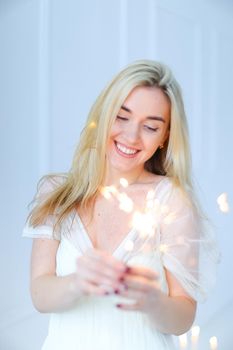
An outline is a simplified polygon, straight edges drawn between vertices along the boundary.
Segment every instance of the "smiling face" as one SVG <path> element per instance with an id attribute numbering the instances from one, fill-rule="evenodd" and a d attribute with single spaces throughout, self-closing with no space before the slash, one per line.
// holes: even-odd
<path id="1" fill-rule="evenodd" d="M 113 176 L 123 177 L 129 175 L 135 177 L 143 172 L 145 162 L 155 153 L 159 146 L 163 145 L 168 136 L 168 130 L 170 118 L 170 103 L 168 98 L 160 88 L 140 86 L 133 89 L 124 102 L 114 122 L 110 131 L 109 140 L 107 151 L 107 157 L 109 173 Z"/>

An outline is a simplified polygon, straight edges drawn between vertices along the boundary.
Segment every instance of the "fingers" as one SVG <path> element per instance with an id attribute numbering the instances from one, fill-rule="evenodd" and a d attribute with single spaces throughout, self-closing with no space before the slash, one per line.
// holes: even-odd
<path id="1" fill-rule="evenodd" d="M 124 282 L 128 288 L 129 289 L 131 289 L 148 293 L 152 290 L 154 289 L 158 289 L 160 287 L 159 285 L 158 278 L 154 279 L 149 279 L 144 277 L 138 276 L 136 277 L 132 275 L 126 274 L 125 275 L 122 282 Z"/>
<path id="2" fill-rule="evenodd" d="M 77 260 L 76 285 L 79 290 L 85 295 L 93 294 L 94 295 L 106 295 L 110 293 L 114 293 L 119 294 L 127 298 L 139 301 L 138 302 L 137 307 L 144 300 L 145 296 L 149 296 L 159 289 L 158 274 L 150 268 L 139 266 L 128 267 L 122 262 L 118 260 L 108 253 L 94 249 L 90 249 Z"/>
<path id="3" fill-rule="evenodd" d="M 134 266 L 129 266 L 127 273 L 131 275 L 136 275 L 147 278 L 147 279 L 154 280 L 158 280 L 159 276 L 158 273 L 150 268 L 145 267 L 141 266 L 140 267 Z"/>
<path id="4" fill-rule="evenodd" d="M 95 249 L 91 249 L 84 254 L 84 255 L 77 259 L 76 284 L 79 289 L 81 289 L 83 294 L 94 294 L 101 295 L 105 294 L 112 293 L 116 290 L 122 291 L 124 289 L 121 280 L 127 268 L 121 261 L 119 261 L 112 256 L 104 252 L 99 251 Z"/>
<path id="5" fill-rule="evenodd" d="M 133 304 L 117 304 L 116 307 L 122 310 L 132 311 L 136 311 L 139 310 L 139 305 L 137 302 Z"/>
<path id="6" fill-rule="evenodd" d="M 133 300 L 137 300 L 138 301 L 143 299 L 145 295 L 146 294 L 141 291 L 129 289 L 128 286 L 126 289 L 121 291 L 117 291 L 117 295 L 118 294 L 123 297 L 126 298 Z"/>
<path id="7" fill-rule="evenodd" d="M 105 266 L 108 266 L 113 269 L 120 272 L 124 272 L 126 269 L 126 267 L 124 263 L 116 259 L 111 255 L 105 252 L 95 249 L 90 249 L 85 253 L 86 257 L 88 257 L 92 259 L 97 263 L 101 264 Z"/>
<path id="8" fill-rule="evenodd" d="M 107 287 L 106 291 L 113 292 L 115 289 L 120 288 L 121 283 L 122 284 L 119 277 L 118 279 L 117 274 L 115 278 L 113 275 L 108 276 L 108 274 L 104 274 L 101 270 L 96 270 L 84 265 L 82 269 L 78 269 L 78 278 L 89 282 L 97 286 L 102 286 Z"/>
<path id="9" fill-rule="evenodd" d="M 100 286 L 95 286 L 97 285 L 93 284 L 90 282 L 84 280 L 80 283 L 81 291 L 82 291 L 84 295 L 92 295 L 101 296 L 109 294 L 109 292 L 105 290 L 105 289 Z"/>
<path id="10" fill-rule="evenodd" d="M 123 310 L 137 310 L 144 311 L 148 309 L 148 305 L 152 305 L 153 302 L 157 300 L 158 295 L 161 294 L 160 285 L 158 278 L 158 274 L 152 270 L 147 268 L 141 267 L 130 267 L 129 272 L 124 275 L 123 282 L 127 288 L 122 291 L 118 291 L 117 295 L 118 294 L 123 297 L 131 300 L 135 300 L 135 303 L 130 303 L 130 305 L 126 304 L 116 304 L 117 307 Z"/>
<path id="11" fill-rule="evenodd" d="M 77 265 L 78 272 L 84 276 L 85 275 L 90 280 L 97 283 L 95 284 L 103 283 L 103 284 L 111 282 L 113 283 L 118 282 L 122 278 L 124 273 L 126 270 L 126 266 L 121 262 L 108 255 L 101 252 L 92 252 L 92 251 L 87 254 L 83 256 L 83 258 L 78 260 Z"/>
<path id="12" fill-rule="evenodd" d="M 83 260 L 84 264 L 90 269 L 106 277 L 106 278 L 115 279 L 119 279 L 123 275 L 127 268 L 126 267 L 122 262 L 117 260 L 111 256 L 102 252 L 92 252 L 92 251 L 87 253 Z"/>

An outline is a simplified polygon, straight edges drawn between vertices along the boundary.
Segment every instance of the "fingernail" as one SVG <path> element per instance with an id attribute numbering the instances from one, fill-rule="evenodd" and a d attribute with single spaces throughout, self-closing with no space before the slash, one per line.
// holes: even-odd
<path id="1" fill-rule="evenodd" d="M 126 274 L 127 273 L 131 271 L 131 268 L 127 266 L 125 270 Z"/>

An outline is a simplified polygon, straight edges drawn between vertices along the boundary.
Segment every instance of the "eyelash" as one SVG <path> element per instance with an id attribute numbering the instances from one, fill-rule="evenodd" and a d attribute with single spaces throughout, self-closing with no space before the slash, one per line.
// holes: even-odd
<path id="1" fill-rule="evenodd" d="M 153 128 L 146 125 L 143 126 L 149 131 L 154 132 L 158 131 L 159 128 Z"/>
<path id="2" fill-rule="evenodd" d="M 151 132 L 155 132 L 160 128 L 153 128 L 146 125 L 144 125 L 145 129 Z M 126 121 L 129 119 L 125 117 L 123 117 L 118 115 L 117 118 L 117 119 L 122 121 Z"/>
<path id="3" fill-rule="evenodd" d="M 117 119 L 124 120 L 124 121 L 128 120 L 128 118 L 122 117 L 121 116 L 117 116 Z"/>

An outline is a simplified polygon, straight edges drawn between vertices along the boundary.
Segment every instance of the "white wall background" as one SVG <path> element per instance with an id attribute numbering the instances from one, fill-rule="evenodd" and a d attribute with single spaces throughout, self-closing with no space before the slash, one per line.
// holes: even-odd
<path id="1" fill-rule="evenodd" d="M 232 214 L 223 214 L 217 209 L 216 198 L 220 193 L 227 192 L 232 207 L 233 190 L 232 186 L 233 170 L 231 151 L 233 147 L 232 129 L 233 73 L 233 1 L 197 0 L 95 0 L 91 1 L 69 0 L 0 0 L 0 174 L 1 192 L 0 211 L 1 215 L 0 294 L 0 350 L 39 350 L 46 333 L 48 316 L 37 313 L 32 307 L 28 290 L 29 278 L 30 241 L 21 239 L 21 232 L 27 213 L 27 205 L 32 198 L 37 181 L 42 174 L 52 171 L 68 171 L 72 155 L 89 108 L 102 87 L 125 64 L 139 58 L 149 58 L 163 61 L 171 66 L 183 89 L 190 129 L 195 175 L 200 188 L 202 201 L 215 226 L 222 254 L 217 287 L 206 304 L 200 305 L 197 320 L 201 326 L 203 349 L 207 349 L 209 336 L 218 335 L 221 350 L 232 350 L 233 338 L 231 327 L 233 308 L 233 282 L 231 270 L 233 238 L 232 233 Z"/>

